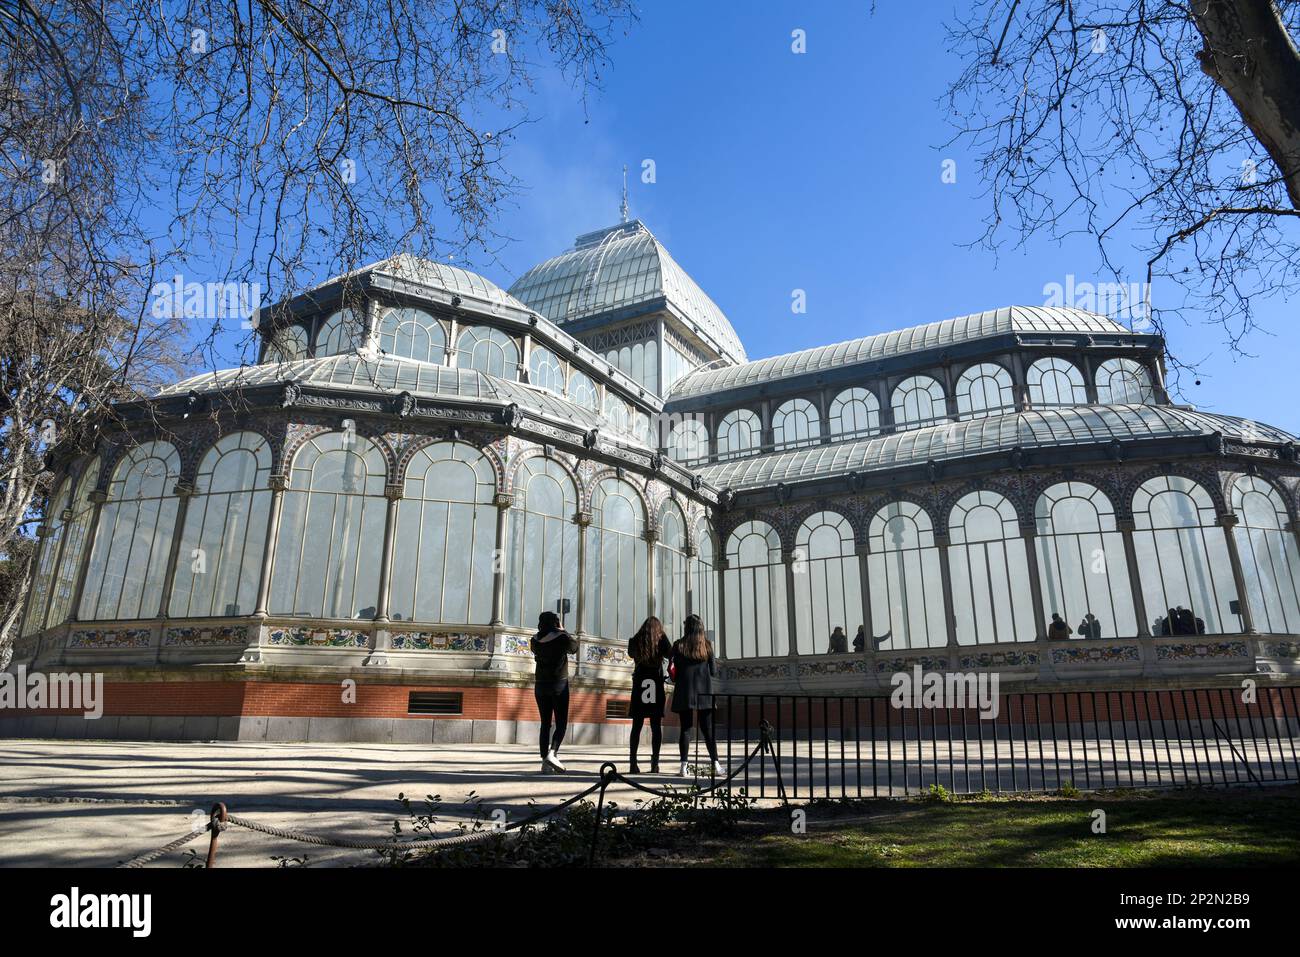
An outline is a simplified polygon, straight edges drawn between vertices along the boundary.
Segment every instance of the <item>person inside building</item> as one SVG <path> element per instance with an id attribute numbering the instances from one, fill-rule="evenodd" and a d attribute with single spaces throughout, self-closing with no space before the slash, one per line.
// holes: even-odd
<path id="1" fill-rule="evenodd" d="M 865 629 L 863 624 L 860 624 L 853 640 L 852 646 L 855 653 L 860 653 L 864 651 L 865 647 Z"/>
<path id="2" fill-rule="evenodd" d="M 684 635 L 672 647 L 672 671 L 675 683 L 672 710 L 679 715 L 681 731 L 679 739 L 680 775 L 684 777 L 688 772 L 687 755 L 691 728 L 698 723 L 699 733 L 705 742 L 716 776 L 724 776 L 725 772 L 719 760 L 714 732 L 714 680 L 716 669 L 712 645 L 706 636 L 703 622 L 698 616 L 692 615 L 686 619 Z"/>
<path id="3" fill-rule="evenodd" d="M 569 702 L 568 655 L 578 651 L 578 641 L 563 630 L 558 614 L 548 611 L 539 616 L 537 633 L 531 640 L 531 649 L 535 659 L 535 697 L 540 719 L 539 746 L 542 759 L 542 773 L 563 773 L 566 769 L 559 759 L 558 752 L 566 731 Z"/>
<path id="4" fill-rule="evenodd" d="M 662 722 L 665 700 L 664 660 L 672 656 L 672 646 L 667 638 L 661 620 L 652 616 L 647 618 L 635 635 L 628 641 L 628 653 L 634 664 L 629 715 L 633 722 L 630 734 L 630 773 L 641 773 L 637 760 L 642 727 L 648 719 L 650 725 L 652 749 L 651 773 L 659 774 L 659 762 L 662 739 Z"/>
<path id="5" fill-rule="evenodd" d="M 848 640 L 846 634 L 841 626 L 835 626 L 829 639 L 828 654 L 837 654 L 848 653 Z"/>
<path id="6" fill-rule="evenodd" d="M 1047 630 L 1047 636 L 1049 640 L 1062 640 L 1070 637 L 1073 631 L 1065 622 L 1062 618 L 1059 613 L 1053 612 L 1051 621 Z"/>

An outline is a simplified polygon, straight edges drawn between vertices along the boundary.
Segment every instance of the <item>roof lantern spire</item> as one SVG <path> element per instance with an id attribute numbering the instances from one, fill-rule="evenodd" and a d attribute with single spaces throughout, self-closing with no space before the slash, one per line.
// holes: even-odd
<path id="1" fill-rule="evenodd" d="M 627 187 L 627 165 L 623 164 L 623 184 L 621 208 L 620 207 L 622 223 L 627 223 L 629 214 Z"/>

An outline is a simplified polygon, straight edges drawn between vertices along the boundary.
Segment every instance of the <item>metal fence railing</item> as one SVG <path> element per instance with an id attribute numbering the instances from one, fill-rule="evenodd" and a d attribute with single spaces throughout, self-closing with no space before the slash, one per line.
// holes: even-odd
<path id="1" fill-rule="evenodd" d="M 953 793 L 1055 791 L 1070 786 L 1082 789 L 1255 785 L 1300 781 L 1300 698 L 1295 687 L 1260 687 L 1250 697 L 1241 688 L 1031 692 L 1000 694 L 995 717 L 983 717 L 973 708 L 896 707 L 885 697 L 718 694 L 715 698 L 718 745 L 729 765 L 733 756 L 748 754 L 760 739 L 761 722 L 768 721 L 784 787 L 790 799 L 890 797 L 923 793 L 936 784 Z M 734 782 L 755 797 L 777 797 L 776 768 L 758 761 Z"/>

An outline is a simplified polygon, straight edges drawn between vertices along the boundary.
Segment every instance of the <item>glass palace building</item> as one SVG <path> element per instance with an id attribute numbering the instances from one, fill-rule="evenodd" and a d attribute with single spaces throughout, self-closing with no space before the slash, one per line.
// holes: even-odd
<path id="1" fill-rule="evenodd" d="M 1262 423 L 1173 404 L 1165 393 L 1161 339 L 1078 309 L 1010 306 L 751 362 L 731 322 L 641 222 L 631 221 L 579 237 L 572 249 L 531 269 L 507 291 L 462 269 L 401 255 L 315 289 L 275 310 L 258 365 L 199 375 L 120 408 L 91 455 L 59 463 L 12 667 L 105 674 L 106 713 L 95 728 L 67 715 L 5 715 L 0 733 L 145 738 L 535 742 L 530 636 L 541 610 L 559 610 L 578 640 L 571 719 L 575 740 L 622 739 L 630 671 L 625 642 L 651 612 L 677 635 L 687 613 L 701 614 L 720 655 L 726 691 L 881 695 L 899 670 L 998 671 L 1004 690 L 1222 685 L 1228 676 L 1287 682 L 1300 672 L 1300 465 L 1296 438 Z M 830 651 L 833 629 L 844 628 L 848 651 Z"/>

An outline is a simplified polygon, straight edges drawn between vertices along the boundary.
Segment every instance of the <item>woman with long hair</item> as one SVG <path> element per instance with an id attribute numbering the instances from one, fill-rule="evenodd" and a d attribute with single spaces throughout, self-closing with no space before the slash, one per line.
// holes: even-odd
<path id="1" fill-rule="evenodd" d="M 651 773 L 659 773 L 659 759 L 662 740 L 662 720 L 664 712 L 665 694 L 664 660 L 672 655 L 672 647 L 666 636 L 662 623 L 656 616 L 648 617 L 628 643 L 628 653 L 634 664 L 632 687 L 629 714 L 633 722 L 630 738 L 630 773 L 641 773 L 637 759 L 642 728 L 647 719 L 650 725 L 652 748 Z"/>
<path id="2" fill-rule="evenodd" d="M 680 776 L 686 776 L 688 769 L 687 757 L 689 732 L 694 724 L 698 723 L 699 733 L 704 739 L 712 762 L 715 775 L 722 776 L 727 773 L 719 761 L 714 731 L 714 716 L 713 681 L 716 669 L 712 646 L 706 635 L 703 622 L 697 615 L 691 615 L 685 621 L 684 636 L 672 646 L 672 659 L 675 682 L 672 710 L 680 716 L 681 734 L 679 738 Z"/>

